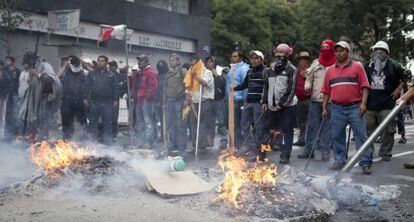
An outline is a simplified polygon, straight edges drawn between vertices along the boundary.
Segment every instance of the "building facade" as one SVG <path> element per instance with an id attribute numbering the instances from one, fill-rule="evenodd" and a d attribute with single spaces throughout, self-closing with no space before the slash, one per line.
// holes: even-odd
<path id="1" fill-rule="evenodd" d="M 110 26 L 122 24 L 126 24 L 133 32 L 128 41 L 127 49 L 129 54 L 129 65 L 137 64 L 136 56 L 143 53 L 149 55 L 153 66 L 160 60 L 168 60 L 170 53 L 179 53 L 187 63 L 189 57 L 194 54 L 204 57 L 209 54 L 210 42 L 210 20 L 209 1 L 201 0 L 82 0 L 65 1 L 61 0 L 32 0 L 26 2 L 20 9 L 29 13 L 19 27 L 17 31 L 13 33 L 9 44 L 12 49 L 11 55 L 17 57 L 18 65 L 23 54 L 29 50 L 34 51 L 36 43 L 36 36 L 40 35 L 38 54 L 51 63 L 56 70 L 60 67 L 63 58 L 73 54 L 83 58 L 88 58 L 94 60 L 101 54 L 108 56 L 110 60 L 116 60 L 122 67 L 125 62 L 125 43 L 121 40 L 111 40 L 98 46 L 97 42 L 100 38 L 104 26 Z M 78 28 L 67 30 L 51 30 L 48 23 L 47 12 L 54 10 L 66 10 L 68 9 L 80 9 L 80 19 Z M 5 50 L 1 50 L 0 55 L 4 58 Z"/>

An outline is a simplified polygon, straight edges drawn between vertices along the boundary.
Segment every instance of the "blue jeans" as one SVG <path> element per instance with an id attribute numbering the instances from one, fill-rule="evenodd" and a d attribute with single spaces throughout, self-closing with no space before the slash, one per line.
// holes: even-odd
<path id="1" fill-rule="evenodd" d="M 260 151 L 260 147 L 261 141 L 263 141 L 264 130 L 263 123 L 267 120 L 264 120 L 264 115 L 262 118 L 255 128 L 254 132 L 251 132 L 251 127 L 253 127 L 257 122 L 261 114 L 262 114 L 261 105 L 260 103 L 247 103 L 242 111 L 241 124 L 242 122 L 242 131 L 243 141 L 247 140 L 245 146 L 252 150 L 256 151 L 258 154 Z M 253 133 L 253 136 L 248 134 Z"/>
<path id="2" fill-rule="evenodd" d="M 354 105 L 346 107 L 332 104 L 331 119 L 331 127 L 332 131 L 333 147 L 334 159 L 336 164 L 343 165 L 347 162 L 345 161 L 346 143 L 346 127 L 348 124 L 351 126 L 355 140 L 356 146 L 357 151 L 367 138 L 366 130 L 365 117 L 362 115 L 360 115 L 359 108 L 359 104 Z M 360 166 L 372 165 L 372 152 L 369 148 L 362 156 L 359 163 Z"/>
<path id="3" fill-rule="evenodd" d="M 213 118 L 212 117 L 211 127 L 209 128 L 209 132 L 210 138 L 215 138 L 216 123 L 217 121 L 217 132 L 220 138 L 220 142 L 221 144 L 225 144 L 227 145 L 228 140 L 227 129 L 225 123 L 225 116 L 227 116 L 226 110 L 225 107 L 225 101 L 224 99 L 220 99 L 218 100 L 213 100 L 212 114 Z"/>
<path id="4" fill-rule="evenodd" d="M 141 104 L 137 104 L 136 107 L 136 113 L 137 117 L 136 118 L 138 126 L 141 130 L 141 132 L 145 132 L 145 134 L 144 141 L 146 145 L 151 146 L 153 145 L 155 138 L 156 140 L 155 119 L 155 106 L 153 102 L 148 102 L 146 101 Z"/>
<path id="5" fill-rule="evenodd" d="M 15 139 L 19 132 L 20 131 L 19 126 L 21 125 L 18 117 L 19 111 L 18 95 L 16 94 L 12 94 L 8 96 L 6 103 L 5 119 L 4 132 L 4 137 L 6 141 L 11 141 Z"/>
<path id="6" fill-rule="evenodd" d="M 173 101 L 167 101 L 166 119 L 166 123 L 168 135 L 168 143 L 167 147 L 168 151 L 178 150 L 181 151 L 185 151 L 187 144 L 187 130 L 186 125 L 182 117 L 183 111 L 183 107 L 184 99 Z M 189 114 L 192 115 L 192 113 Z"/>
<path id="7" fill-rule="evenodd" d="M 322 123 L 323 118 L 322 117 L 322 103 L 320 102 L 312 101 L 310 104 L 307 124 L 306 139 L 305 148 L 304 152 L 310 153 L 313 145 L 316 139 L 319 127 Z M 328 119 L 322 129 L 321 136 L 319 143 L 319 147 L 321 152 L 323 156 L 329 156 L 330 150 L 330 146 L 332 142 L 331 131 L 331 124 L 328 116 Z M 328 105 L 328 114 L 330 108 Z"/>

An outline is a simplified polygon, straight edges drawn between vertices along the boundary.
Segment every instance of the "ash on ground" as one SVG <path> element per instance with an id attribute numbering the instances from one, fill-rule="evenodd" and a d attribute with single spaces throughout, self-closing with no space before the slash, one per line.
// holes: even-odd
<path id="1" fill-rule="evenodd" d="M 114 188 L 127 185 L 126 181 L 132 181 L 135 177 L 139 177 L 136 171 L 130 168 L 126 162 L 119 161 L 109 156 L 88 156 L 75 162 L 63 169 L 57 169 L 53 171 L 38 170 L 31 179 L 27 181 L 13 184 L 9 186 L 0 189 L 0 196 L 17 195 L 21 195 L 32 196 L 44 194 L 46 192 L 54 191 L 58 190 L 63 192 L 80 191 L 88 193 L 107 192 L 112 192 Z"/>

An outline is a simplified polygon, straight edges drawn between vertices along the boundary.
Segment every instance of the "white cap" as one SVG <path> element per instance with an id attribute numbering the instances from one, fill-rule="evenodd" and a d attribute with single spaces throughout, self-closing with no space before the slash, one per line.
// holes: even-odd
<path id="1" fill-rule="evenodd" d="M 375 45 L 371 47 L 371 50 L 374 51 L 376 49 L 382 49 L 386 50 L 387 54 L 389 54 L 389 47 L 387 43 L 383 41 L 378 41 Z"/>
<path id="2" fill-rule="evenodd" d="M 335 47 L 339 46 L 346 49 L 350 52 L 350 48 L 349 44 L 345 41 L 340 41 L 336 43 L 334 48 L 337 48 Z"/>
<path id="3" fill-rule="evenodd" d="M 262 60 L 264 60 L 264 56 L 263 53 L 257 50 L 253 50 L 249 52 L 249 56 L 253 56 L 251 55 L 254 54 L 262 58 Z"/>
<path id="4" fill-rule="evenodd" d="M 91 59 L 89 58 L 82 58 L 82 60 L 84 63 L 91 64 L 92 66 L 93 63 Z"/>
<path id="5" fill-rule="evenodd" d="M 137 64 L 133 66 L 132 65 L 132 70 L 139 70 L 139 66 Z"/>

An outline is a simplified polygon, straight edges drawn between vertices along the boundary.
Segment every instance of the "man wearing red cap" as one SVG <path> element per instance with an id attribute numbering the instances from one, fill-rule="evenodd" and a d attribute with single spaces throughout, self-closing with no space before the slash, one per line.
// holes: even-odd
<path id="1" fill-rule="evenodd" d="M 314 158 L 314 154 L 311 152 L 312 146 L 316 140 L 317 132 L 322 122 L 322 105 L 323 95 L 321 92 L 321 88 L 324 82 L 326 72 L 335 62 L 334 47 L 335 43 L 331 40 L 324 40 L 321 44 L 319 58 L 313 61 L 306 73 L 305 91 L 311 92 L 311 100 L 308 117 L 305 148 L 304 150 L 297 158 L 304 159 L 309 157 Z M 329 160 L 330 148 L 332 141 L 330 133 L 330 124 L 327 118 L 323 127 L 319 145 L 322 156 L 322 160 L 327 161 Z M 329 105 L 327 107 L 329 110 Z"/>

